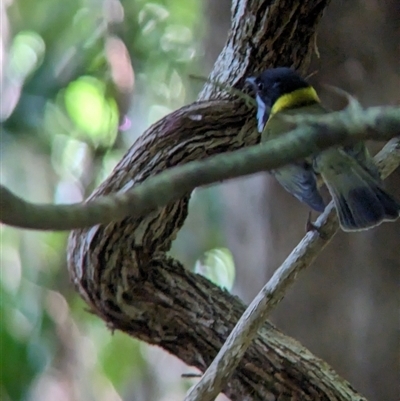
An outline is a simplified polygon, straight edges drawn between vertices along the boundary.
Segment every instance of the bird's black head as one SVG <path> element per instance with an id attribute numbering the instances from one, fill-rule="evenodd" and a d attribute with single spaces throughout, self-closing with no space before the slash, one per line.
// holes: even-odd
<path id="1" fill-rule="evenodd" d="M 285 94 L 291 93 L 298 89 L 309 87 L 310 85 L 292 69 L 285 67 L 279 67 L 266 70 L 256 77 L 251 77 L 246 80 L 251 86 L 256 94 L 262 99 L 267 106 L 272 107 L 278 98 Z"/>
<path id="2" fill-rule="evenodd" d="M 246 81 L 252 88 L 255 93 L 258 106 L 258 112 L 257 114 L 259 131 L 262 131 L 269 117 L 270 113 L 278 99 L 285 95 L 288 95 L 302 88 L 310 88 L 310 85 L 292 69 L 285 67 L 279 67 L 266 70 L 256 77 L 247 78 Z M 285 105 L 286 108 L 294 107 L 299 103 L 300 97 L 294 96 Z"/>

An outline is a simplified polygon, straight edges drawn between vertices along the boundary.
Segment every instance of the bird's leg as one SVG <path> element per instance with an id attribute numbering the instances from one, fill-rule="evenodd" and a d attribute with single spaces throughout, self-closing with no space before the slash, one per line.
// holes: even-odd
<path id="1" fill-rule="evenodd" d="M 313 223 L 311 219 L 312 217 L 312 212 L 310 209 L 306 223 L 306 231 L 307 233 L 311 231 L 317 231 L 319 235 L 323 240 L 325 236 L 324 234 L 321 230 L 320 227 L 318 227 Z"/>
<path id="2" fill-rule="evenodd" d="M 306 230 L 306 232 L 317 230 L 317 228 L 311 220 L 312 215 L 312 211 L 310 210 L 308 214 L 308 215 L 305 228 Z"/>
<path id="3" fill-rule="evenodd" d="M 318 233 L 320 233 L 319 229 L 311 220 L 311 215 L 312 211 L 310 210 L 308 213 L 308 215 L 306 223 L 306 232 L 313 231 L 318 231 Z"/>

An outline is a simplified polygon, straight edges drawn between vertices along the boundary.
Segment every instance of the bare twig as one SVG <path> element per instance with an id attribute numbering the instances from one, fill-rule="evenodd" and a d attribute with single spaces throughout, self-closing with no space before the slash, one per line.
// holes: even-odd
<path id="1" fill-rule="evenodd" d="M 400 133 L 400 107 L 376 107 L 363 110 L 361 108 L 349 107 L 341 112 L 331 113 L 321 117 L 296 117 L 299 123 L 298 129 L 266 143 L 229 153 L 214 156 L 202 161 L 195 161 L 165 171 L 126 192 L 102 197 L 86 203 L 67 205 L 55 205 L 33 204 L 20 198 L 4 187 L 0 185 L 0 222 L 19 227 L 42 230 L 68 230 L 116 221 L 128 216 L 137 217 L 145 213 L 163 206 L 189 193 L 196 187 L 211 184 L 227 179 L 246 175 L 265 170 L 273 169 L 318 152 L 331 146 L 368 139 L 387 140 Z"/>
<path id="2" fill-rule="evenodd" d="M 318 219 L 316 223 L 318 231 L 308 232 L 283 263 L 275 272 L 269 281 L 261 290 L 246 310 L 230 334 L 214 360 L 204 374 L 202 378 L 190 391 L 184 401 L 212 401 L 224 389 L 229 379 L 249 346 L 271 311 L 281 300 L 299 272 L 309 266 L 330 241 L 338 230 L 338 221 L 332 201 L 327 207 L 325 211 Z M 400 139 L 396 138 L 390 141 L 375 158 L 384 179 L 400 165 Z"/>
<path id="3" fill-rule="evenodd" d="M 215 80 L 209 77 L 205 77 L 194 74 L 189 74 L 189 78 L 205 83 L 210 84 L 223 91 L 242 100 L 250 107 L 255 107 L 257 104 L 254 98 L 247 94 L 241 90 L 235 88 L 226 83 Z"/>

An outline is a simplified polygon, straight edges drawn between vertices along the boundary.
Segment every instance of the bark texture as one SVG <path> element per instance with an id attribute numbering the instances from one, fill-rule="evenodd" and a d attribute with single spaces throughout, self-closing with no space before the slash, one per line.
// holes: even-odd
<path id="1" fill-rule="evenodd" d="M 106 321 L 111 329 L 118 329 L 149 343 L 158 345 L 186 362 L 204 371 L 216 354 L 244 310 L 241 301 L 199 276 L 188 272 L 180 262 L 169 257 L 167 253 L 187 214 L 189 194 L 179 201 L 139 218 L 128 218 L 118 222 L 72 232 L 69 243 L 69 268 L 72 279 L 79 292 L 96 314 Z M 229 151 L 258 142 L 259 137 L 255 130 L 254 118 L 242 103 L 202 102 L 185 107 L 193 111 L 193 118 L 182 119 L 180 110 L 171 114 L 154 125 L 141 136 L 123 158 L 106 181 L 92 194 L 91 198 L 117 191 L 124 191 L 169 167 L 204 158 L 212 154 Z M 241 88 L 245 77 L 261 69 L 278 64 L 304 69 L 311 56 L 315 29 L 328 0 L 293 1 L 289 0 L 274 1 L 233 1 L 232 31 L 212 73 L 213 78 Z M 251 347 L 224 392 L 233 400 L 363 400 L 345 381 L 341 379 L 323 362 L 312 355 L 298 343 L 281 333 L 267 322 L 258 338 Z M 230 96 L 207 84 L 199 100 L 224 99 Z"/>

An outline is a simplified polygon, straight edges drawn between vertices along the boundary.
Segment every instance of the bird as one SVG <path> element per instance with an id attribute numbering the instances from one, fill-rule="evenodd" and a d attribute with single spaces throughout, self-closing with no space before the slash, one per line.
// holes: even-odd
<path id="1" fill-rule="evenodd" d="M 379 225 L 385 221 L 395 221 L 400 216 L 400 203 L 390 194 L 385 190 L 377 167 L 366 146 L 362 141 L 350 146 L 333 147 L 302 160 L 271 171 L 283 188 L 314 210 L 318 212 L 323 212 L 326 205 L 319 191 L 317 180 L 321 179 L 328 189 L 335 205 L 340 225 L 343 230 L 348 232 L 365 230 Z M 293 129 L 295 125 L 293 120 L 282 118 L 282 115 L 294 116 L 305 115 L 321 115 L 332 112 L 323 106 L 315 89 L 293 69 L 288 67 L 269 68 L 257 76 L 247 77 L 246 82 L 253 90 L 257 105 L 257 127 L 261 135 L 261 141 L 265 142 Z"/>

